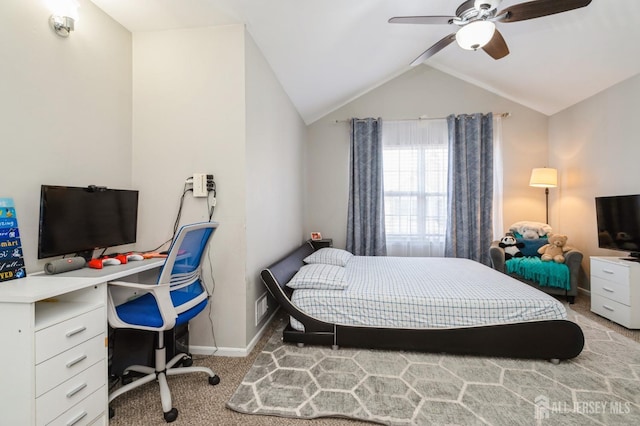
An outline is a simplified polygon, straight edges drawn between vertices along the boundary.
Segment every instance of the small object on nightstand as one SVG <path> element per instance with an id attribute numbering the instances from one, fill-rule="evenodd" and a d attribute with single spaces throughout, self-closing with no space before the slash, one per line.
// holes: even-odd
<path id="1" fill-rule="evenodd" d="M 320 232 L 311 232 L 311 240 L 315 241 L 322 240 L 322 236 Z"/>
<path id="2" fill-rule="evenodd" d="M 333 240 L 329 238 L 313 240 L 309 240 L 315 250 L 320 250 L 318 249 L 322 248 L 332 247 L 332 242 Z"/>

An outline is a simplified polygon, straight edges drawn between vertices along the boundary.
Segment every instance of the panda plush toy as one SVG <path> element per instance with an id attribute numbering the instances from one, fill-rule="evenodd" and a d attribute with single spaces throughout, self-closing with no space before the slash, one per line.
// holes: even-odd
<path id="1" fill-rule="evenodd" d="M 517 241 L 513 233 L 508 233 L 499 241 L 499 247 L 503 248 L 505 252 L 505 261 L 515 257 L 523 257 L 523 255 L 519 248 L 524 247 L 524 243 L 518 242 Z"/>

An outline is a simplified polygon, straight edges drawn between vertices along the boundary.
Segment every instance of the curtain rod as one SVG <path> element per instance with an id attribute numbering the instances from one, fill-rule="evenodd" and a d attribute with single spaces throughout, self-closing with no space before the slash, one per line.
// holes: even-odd
<path id="1" fill-rule="evenodd" d="M 448 117 L 419 117 L 417 118 L 409 118 L 389 120 L 390 121 L 403 121 L 424 120 L 438 120 L 445 119 Z M 493 113 L 494 116 L 498 116 L 502 118 L 507 118 L 511 116 L 511 112 L 505 112 L 501 113 Z M 348 123 L 352 120 L 350 119 L 345 119 L 341 120 L 335 120 L 335 123 Z"/>

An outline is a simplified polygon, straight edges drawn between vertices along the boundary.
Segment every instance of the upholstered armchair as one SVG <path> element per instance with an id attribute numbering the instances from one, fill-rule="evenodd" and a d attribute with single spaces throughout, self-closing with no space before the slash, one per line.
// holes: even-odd
<path id="1" fill-rule="evenodd" d="M 533 281 L 515 273 L 507 274 L 546 293 L 556 295 L 564 295 L 570 304 L 574 303 L 578 287 L 578 281 L 583 255 L 579 250 L 573 248 L 564 254 L 565 262 L 569 270 L 569 280 L 570 288 L 566 290 L 561 288 L 541 285 Z M 503 273 L 507 273 L 507 269 L 505 265 L 505 250 L 499 246 L 499 241 L 493 241 L 490 248 L 490 256 L 493 268 Z"/>

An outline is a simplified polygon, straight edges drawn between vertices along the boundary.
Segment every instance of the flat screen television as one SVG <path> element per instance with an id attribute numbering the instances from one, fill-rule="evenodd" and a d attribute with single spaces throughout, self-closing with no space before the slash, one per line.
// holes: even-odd
<path id="1" fill-rule="evenodd" d="M 95 186 L 81 187 L 41 185 L 38 249 L 38 259 L 74 254 L 90 260 L 95 249 L 113 247 L 136 242 L 137 227 L 138 194 L 136 190 L 113 189 Z"/>
<path id="2" fill-rule="evenodd" d="M 630 256 L 635 259 L 640 258 L 640 194 L 635 195 L 606 196 L 595 198 L 597 220 L 598 236 L 598 244 L 600 248 L 631 252 Z"/>

